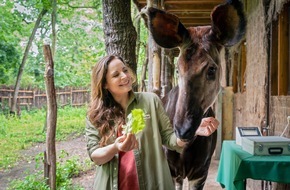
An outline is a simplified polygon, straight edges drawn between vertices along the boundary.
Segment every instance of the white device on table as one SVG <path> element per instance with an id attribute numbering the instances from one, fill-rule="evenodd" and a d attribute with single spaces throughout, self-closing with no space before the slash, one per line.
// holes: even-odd
<path id="1" fill-rule="evenodd" d="M 252 137 L 261 136 L 261 133 L 258 127 L 236 127 L 236 144 L 240 145 L 241 147 L 242 145 L 242 138 L 248 137 Z"/>
<path id="2" fill-rule="evenodd" d="M 277 136 L 258 136 L 254 137 L 246 137 L 242 138 L 242 149 L 247 152 L 253 155 L 263 156 L 264 155 L 290 155 L 290 139 L 285 137 Z"/>

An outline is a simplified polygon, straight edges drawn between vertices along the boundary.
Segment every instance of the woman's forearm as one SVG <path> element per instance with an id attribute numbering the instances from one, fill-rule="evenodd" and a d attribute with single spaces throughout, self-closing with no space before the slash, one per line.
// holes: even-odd
<path id="1" fill-rule="evenodd" d="M 106 163 L 110 161 L 118 152 L 118 150 L 115 144 L 113 142 L 113 144 L 103 147 L 97 149 L 92 153 L 91 157 L 95 164 L 97 165 L 101 165 Z"/>

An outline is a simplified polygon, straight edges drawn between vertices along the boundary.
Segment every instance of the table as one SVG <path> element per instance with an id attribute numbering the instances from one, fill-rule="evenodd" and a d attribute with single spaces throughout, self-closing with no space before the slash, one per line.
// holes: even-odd
<path id="1" fill-rule="evenodd" d="M 243 150 L 241 146 L 236 144 L 235 141 L 223 141 L 222 150 L 218 169 L 217 180 L 221 185 L 224 189 L 224 187 L 228 190 L 245 190 L 245 179 L 249 178 L 257 180 L 261 180 L 272 181 L 282 183 L 290 183 L 290 156 L 277 155 L 263 156 L 255 156 Z"/>

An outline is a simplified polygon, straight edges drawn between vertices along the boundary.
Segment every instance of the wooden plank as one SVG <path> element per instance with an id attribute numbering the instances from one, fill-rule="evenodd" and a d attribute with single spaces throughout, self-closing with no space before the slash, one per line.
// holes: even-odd
<path id="1" fill-rule="evenodd" d="M 205 3 L 222 3 L 225 1 L 223 0 L 179 0 L 181 1 L 177 0 L 163 0 L 165 4 L 165 2 L 171 3 L 170 2 L 174 3 L 175 2 L 181 2 L 186 3 L 190 2 Z M 147 3 L 147 0 L 138 0 L 138 2 L 143 4 Z"/>
<path id="2" fill-rule="evenodd" d="M 45 97 L 47 95 L 45 94 L 35 94 L 35 97 Z"/>
<path id="3" fill-rule="evenodd" d="M 85 92 L 89 92 L 89 90 L 72 90 L 73 93 Z"/>
<path id="4" fill-rule="evenodd" d="M 0 89 L 0 91 L 5 92 L 14 92 L 14 90 L 12 89 Z M 29 90 L 19 90 L 19 92 L 28 93 L 33 93 L 33 91 Z"/>
<path id="5" fill-rule="evenodd" d="M 273 21 L 272 23 L 271 30 L 271 40 L 270 49 L 271 47 L 270 54 L 270 91 L 272 96 L 274 96 L 278 95 L 278 23 L 277 21 Z"/>
<path id="6" fill-rule="evenodd" d="M 165 4 L 164 7 L 165 10 L 171 12 L 177 11 L 182 12 L 180 11 L 196 12 L 194 11 L 201 12 L 211 12 L 216 5 L 214 4 Z"/>
<path id="7" fill-rule="evenodd" d="M 210 17 L 211 12 L 207 11 L 199 11 L 201 12 L 195 11 L 183 11 L 185 10 L 180 11 L 176 10 L 171 10 L 173 11 L 168 11 L 173 14 L 178 15 L 178 16 L 180 19 L 187 18 L 193 19 L 196 18 L 204 18 L 209 19 Z"/>
<path id="8" fill-rule="evenodd" d="M 16 98 L 21 99 L 33 99 L 33 96 L 19 96 Z"/>
<path id="9" fill-rule="evenodd" d="M 278 31 L 278 94 L 279 96 L 283 95 L 287 95 L 288 91 L 288 68 L 289 44 L 289 38 L 288 33 L 289 35 L 288 22 L 288 9 L 284 9 L 279 16 Z"/>
<path id="10" fill-rule="evenodd" d="M 222 147 L 223 138 L 222 140 L 223 128 L 223 124 L 222 105 L 223 95 L 223 91 L 222 89 L 218 95 L 217 100 L 215 103 L 215 110 L 216 118 L 220 123 L 220 125 L 217 130 L 217 142 L 215 152 L 215 156 L 214 156 L 217 161 L 218 159 L 219 161 Z"/>
<path id="11" fill-rule="evenodd" d="M 1 96 L 2 99 L 8 99 L 12 98 L 12 96 Z"/>
<path id="12" fill-rule="evenodd" d="M 241 45 L 241 92 L 245 92 L 246 90 L 245 82 L 246 82 L 245 76 L 246 66 L 247 65 L 246 58 L 246 46 L 245 42 L 242 42 Z"/>
<path id="13" fill-rule="evenodd" d="M 180 19 L 183 25 L 186 27 L 202 26 L 210 25 L 211 24 L 211 20 L 209 19 Z"/>
<path id="14" fill-rule="evenodd" d="M 164 3 L 179 3 L 177 2 L 184 3 L 190 3 L 192 2 L 201 4 L 208 3 L 213 3 L 217 4 L 222 3 L 225 1 L 223 0 L 179 0 L 181 1 L 177 0 L 164 0 Z M 144 0 L 140 0 L 142 1 Z"/>
<path id="15" fill-rule="evenodd" d="M 232 87 L 226 87 L 223 89 L 222 108 L 222 139 L 225 140 L 233 140 L 233 131 L 234 133 L 233 126 L 233 91 Z"/>
<path id="16" fill-rule="evenodd" d="M 17 105 L 23 106 L 32 105 L 32 103 L 17 103 Z"/>
<path id="17" fill-rule="evenodd" d="M 233 68 L 232 81 L 233 92 L 235 93 L 239 92 L 238 89 L 239 91 L 238 84 L 239 86 L 238 80 L 239 76 L 238 73 L 238 65 L 237 58 L 237 54 L 234 54 L 234 59 L 232 61 Z"/>
<path id="18" fill-rule="evenodd" d="M 62 95 L 69 94 L 70 96 L 71 92 L 71 91 L 67 92 L 59 92 L 55 93 L 58 95 Z"/>
<path id="19" fill-rule="evenodd" d="M 16 98 L 21 99 L 33 99 L 33 96 L 19 96 Z M 12 96 L 1 96 L 1 98 L 6 99 L 12 98 Z"/>

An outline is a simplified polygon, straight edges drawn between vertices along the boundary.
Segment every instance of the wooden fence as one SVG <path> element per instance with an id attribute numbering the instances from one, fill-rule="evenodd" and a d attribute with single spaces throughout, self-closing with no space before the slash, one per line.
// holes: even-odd
<path id="1" fill-rule="evenodd" d="M 66 106 L 64 105 L 79 106 L 85 105 L 89 102 L 90 98 L 90 92 L 88 87 L 86 88 L 71 88 L 67 87 L 69 88 L 60 89 L 56 89 L 56 97 L 58 106 Z M 18 94 L 17 105 L 17 109 L 20 110 L 24 108 L 30 110 L 28 109 L 35 108 L 41 108 L 46 106 L 47 104 L 46 94 L 45 90 L 32 89 L 26 88 L 28 89 L 20 89 Z M 11 107 L 14 90 L 13 88 L 7 87 L 0 87 L 0 107 L 2 110 L 7 109 Z"/>

